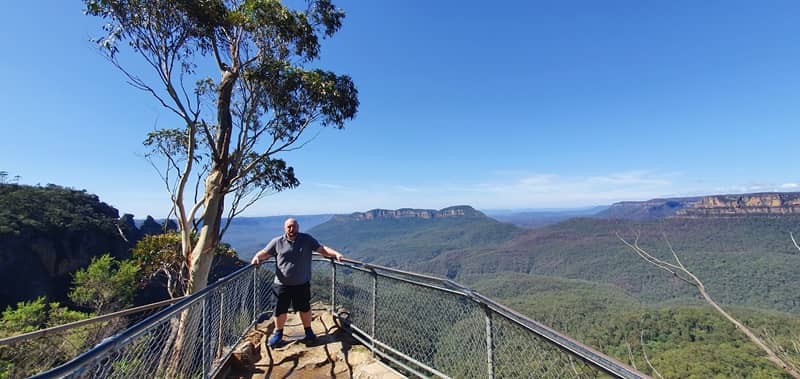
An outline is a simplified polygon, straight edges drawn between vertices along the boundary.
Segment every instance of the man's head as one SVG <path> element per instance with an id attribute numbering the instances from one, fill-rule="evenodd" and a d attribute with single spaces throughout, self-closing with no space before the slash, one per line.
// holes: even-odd
<path id="1" fill-rule="evenodd" d="M 288 218 L 284 223 L 284 231 L 289 240 L 295 240 L 299 231 L 299 224 L 296 219 L 292 218 Z"/>

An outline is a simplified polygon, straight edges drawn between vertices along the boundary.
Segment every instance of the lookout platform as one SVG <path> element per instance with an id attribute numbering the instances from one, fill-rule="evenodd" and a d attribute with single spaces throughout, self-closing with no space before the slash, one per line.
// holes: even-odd
<path id="1" fill-rule="evenodd" d="M 312 307 L 312 328 L 317 336 L 317 341 L 313 342 L 296 341 L 277 349 L 270 349 L 265 343 L 274 330 L 273 318 L 257 324 L 237 347 L 227 366 L 218 378 L 234 379 L 293 378 L 354 378 L 358 379 L 387 378 L 403 378 L 403 376 L 374 358 L 368 348 L 357 341 L 339 327 L 324 304 L 316 303 Z M 293 312 L 288 315 L 284 330 L 284 340 L 296 340 L 302 338 L 304 331 L 299 315 Z"/>

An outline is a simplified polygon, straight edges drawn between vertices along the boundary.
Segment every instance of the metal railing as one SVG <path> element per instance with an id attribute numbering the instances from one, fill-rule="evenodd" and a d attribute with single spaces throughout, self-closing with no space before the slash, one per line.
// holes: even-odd
<path id="1" fill-rule="evenodd" d="M 135 307 L 124 310 L 18 335 L 0 338 L 0 378 L 19 378 L 31 376 L 58 366 L 66 362 L 87 350 L 103 340 L 129 327 L 160 310 L 179 300 L 178 298 Z"/>
<path id="2" fill-rule="evenodd" d="M 403 369 L 409 374 L 423 377 L 556 378 L 609 376 L 624 378 L 639 378 L 645 375 L 452 281 L 350 260 L 340 263 L 316 257 L 313 264 L 312 300 L 329 304 L 335 317 L 375 354 Z M 260 318 L 271 313 L 275 301 L 270 294 L 274 264 L 261 264 L 264 269 L 249 265 L 108 339 L 70 362 L 37 376 L 43 377 L 113 377 L 211 378 L 218 374 L 238 343 Z"/>
<path id="3" fill-rule="evenodd" d="M 333 312 L 355 331 L 354 336 L 380 356 L 405 369 L 408 373 L 423 377 L 551 378 L 577 378 L 607 376 L 623 378 L 643 378 L 647 376 L 605 355 L 518 313 L 468 288 L 449 280 L 346 259 L 344 264 L 334 265 L 331 301 Z"/>

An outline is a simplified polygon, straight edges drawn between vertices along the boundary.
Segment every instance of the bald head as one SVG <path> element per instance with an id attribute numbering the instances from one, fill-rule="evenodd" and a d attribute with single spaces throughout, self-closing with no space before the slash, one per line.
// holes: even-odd
<path id="1" fill-rule="evenodd" d="M 299 224 L 296 219 L 292 218 L 287 218 L 284 223 L 284 230 L 286 237 L 290 240 L 295 240 L 299 231 Z"/>

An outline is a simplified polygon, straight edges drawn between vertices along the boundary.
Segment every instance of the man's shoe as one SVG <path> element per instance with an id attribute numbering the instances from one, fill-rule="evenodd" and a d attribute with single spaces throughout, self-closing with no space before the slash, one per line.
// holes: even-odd
<path id="1" fill-rule="evenodd" d="M 282 342 L 283 335 L 282 332 L 277 332 L 270 336 L 270 337 L 268 341 L 268 345 L 270 348 L 274 348 L 280 346 Z"/>
<path id="2" fill-rule="evenodd" d="M 310 341 L 315 341 L 317 340 L 317 336 L 314 333 L 310 328 L 306 329 L 305 330 L 305 340 Z"/>

